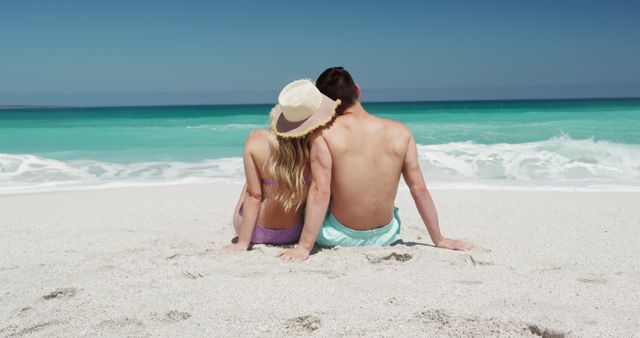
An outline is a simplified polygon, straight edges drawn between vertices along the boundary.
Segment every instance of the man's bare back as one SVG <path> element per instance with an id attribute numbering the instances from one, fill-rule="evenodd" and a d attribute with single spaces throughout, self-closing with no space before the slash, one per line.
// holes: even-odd
<path id="1" fill-rule="evenodd" d="M 402 124 L 370 115 L 359 105 L 337 118 L 333 124 L 321 132 L 332 156 L 331 209 L 335 217 L 343 224 L 355 230 L 367 230 L 384 226 L 391 221 L 398 186 L 411 135 L 410 131 Z"/>

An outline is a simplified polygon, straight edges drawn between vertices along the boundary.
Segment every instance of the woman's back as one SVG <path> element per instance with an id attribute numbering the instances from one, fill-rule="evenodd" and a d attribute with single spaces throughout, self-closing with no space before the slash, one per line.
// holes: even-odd
<path id="1" fill-rule="evenodd" d="M 262 189 L 262 200 L 258 216 L 256 223 L 265 228 L 272 229 L 286 229 L 302 224 L 302 207 L 298 208 L 292 208 L 287 211 L 284 205 L 276 200 L 275 197 L 278 181 L 273 178 L 268 169 L 270 160 L 272 155 L 272 147 L 270 143 L 270 131 L 263 129 L 256 129 L 250 135 L 247 141 L 246 147 L 250 153 L 261 181 Z"/>

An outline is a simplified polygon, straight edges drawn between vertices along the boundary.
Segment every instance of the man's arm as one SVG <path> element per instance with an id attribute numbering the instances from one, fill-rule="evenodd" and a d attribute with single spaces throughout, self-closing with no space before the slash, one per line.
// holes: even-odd
<path id="1" fill-rule="evenodd" d="M 420 166 L 415 139 L 412 136 L 409 141 L 402 172 L 404 179 L 409 188 L 415 204 L 433 242 L 437 247 L 458 250 L 469 250 L 473 248 L 472 244 L 457 240 L 447 239 L 442 236 L 440 231 L 438 217 L 436 209 L 430 194 L 426 186 Z"/>
<path id="2" fill-rule="evenodd" d="M 305 218 L 303 230 L 298 244 L 295 248 L 282 251 L 278 254 L 281 258 L 286 260 L 301 261 L 307 259 L 313 247 L 327 212 L 330 198 L 330 190 L 332 166 L 332 158 L 325 140 L 319 133 L 311 137 L 310 163 L 312 175 L 312 180 L 308 194 L 305 212 Z"/>

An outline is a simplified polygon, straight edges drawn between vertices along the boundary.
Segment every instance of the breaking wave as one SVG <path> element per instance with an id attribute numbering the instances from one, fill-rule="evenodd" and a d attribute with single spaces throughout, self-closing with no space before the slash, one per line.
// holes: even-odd
<path id="1" fill-rule="evenodd" d="M 502 187 L 526 186 L 531 187 L 594 187 L 604 189 L 640 190 L 640 145 L 615 143 L 590 139 L 573 139 L 567 136 L 558 136 L 544 141 L 514 144 L 481 144 L 470 142 L 457 142 L 434 145 L 419 145 L 418 149 L 425 175 L 431 184 L 445 187 L 486 185 Z M 28 154 L 0 154 L 0 193 L 58 190 L 117 185 L 166 184 L 180 182 L 243 181 L 242 161 L 241 157 L 213 159 L 196 162 L 141 162 L 125 164 L 87 160 L 62 161 Z"/>
<path id="2" fill-rule="evenodd" d="M 419 147 L 420 156 L 429 178 L 449 180 L 462 179 L 478 179 L 527 181 L 534 180 L 586 180 L 595 179 L 618 180 L 640 180 L 640 145 L 611 143 L 607 141 L 595 141 L 591 139 L 574 140 L 567 136 L 558 136 L 544 141 L 514 144 L 493 144 L 487 145 L 470 142 L 459 142 Z"/>

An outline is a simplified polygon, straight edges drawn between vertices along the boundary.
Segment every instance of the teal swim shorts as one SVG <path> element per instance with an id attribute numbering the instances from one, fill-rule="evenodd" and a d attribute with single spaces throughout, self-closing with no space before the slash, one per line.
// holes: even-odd
<path id="1" fill-rule="evenodd" d="M 324 246 L 340 246 L 349 247 L 373 245 L 384 246 L 389 245 L 400 238 L 400 227 L 401 223 L 398 214 L 398 208 L 394 208 L 393 218 L 389 224 L 375 229 L 361 231 L 348 228 L 340 223 L 331 212 L 326 216 L 322 227 L 316 240 L 317 244 Z"/>

